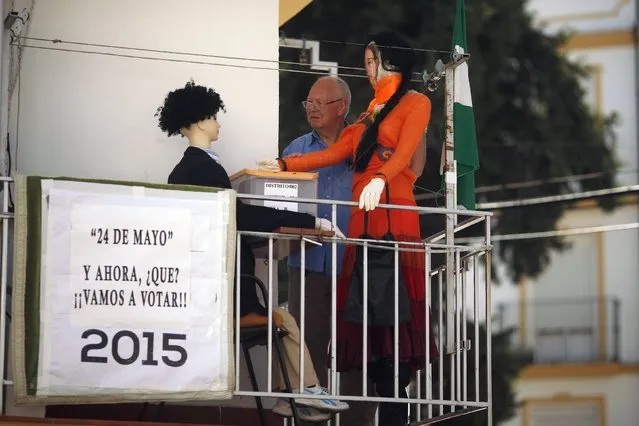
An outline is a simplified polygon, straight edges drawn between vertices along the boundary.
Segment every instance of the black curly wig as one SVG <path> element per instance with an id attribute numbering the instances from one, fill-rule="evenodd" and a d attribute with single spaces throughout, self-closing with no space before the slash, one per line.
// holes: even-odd
<path id="1" fill-rule="evenodd" d="M 188 127 L 193 124 L 209 118 L 216 118 L 217 114 L 220 110 L 225 111 L 224 104 L 219 94 L 213 89 L 197 85 L 192 80 L 187 82 L 184 88 L 177 89 L 171 92 L 166 96 L 163 106 L 157 109 L 156 118 L 159 114 L 159 126 L 161 130 L 171 136 L 175 135 L 180 133 L 180 129 Z"/>

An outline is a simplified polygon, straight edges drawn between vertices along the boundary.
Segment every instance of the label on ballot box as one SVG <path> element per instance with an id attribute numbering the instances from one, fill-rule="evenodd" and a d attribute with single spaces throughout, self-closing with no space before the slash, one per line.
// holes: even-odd
<path id="1" fill-rule="evenodd" d="M 288 183 L 266 182 L 264 184 L 264 196 L 274 196 L 295 198 L 299 196 L 299 183 Z M 265 200 L 264 203 L 265 207 L 270 207 L 282 210 L 298 211 L 298 203 L 292 202 L 285 202 Z"/>

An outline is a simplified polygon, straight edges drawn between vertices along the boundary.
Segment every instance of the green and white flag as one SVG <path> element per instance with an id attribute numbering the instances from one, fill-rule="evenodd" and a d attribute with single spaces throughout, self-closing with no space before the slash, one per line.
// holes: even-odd
<path id="1" fill-rule="evenodd" d="M 479 162 L 473 110 L 469 76 L 469 69 L 466 61 L 455 70 L 454 93 L 454 140 L 455 146 L 454 157 L 457 162 L 457 204 L 462 205 L 467 209 L 475 209 L 475 171 L 479 169 Z M 466 24 L 464 4 L 464 0 L 457 0 L 457 6 L 452 45 L 452 49 L 463 53 L 467 52 Z"/>

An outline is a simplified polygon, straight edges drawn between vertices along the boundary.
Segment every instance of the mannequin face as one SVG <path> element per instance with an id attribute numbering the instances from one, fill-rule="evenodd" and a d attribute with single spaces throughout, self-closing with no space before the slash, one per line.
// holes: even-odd
<path id="1" fill-rule="evenodd" d="M 218 140 L 219 134 L 219 130 L 221 126 L 218 122 L 215 116 L 204 120 L 198 123 L 198 128 L 204 132 L 207 136 L 211 142 Z"/>
<path id="2" fill-rule="evenodd" d="M 374 54 L 370 48 L 365 49 L 365 67 L 368 79 L 371 85 L 374 87 L 377 81 L 377 76 L 378 64 Z"/>

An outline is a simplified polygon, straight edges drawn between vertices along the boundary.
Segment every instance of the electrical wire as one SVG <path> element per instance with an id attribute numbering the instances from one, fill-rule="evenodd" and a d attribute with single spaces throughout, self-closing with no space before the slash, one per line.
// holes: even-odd
<path id="1" fill-rule="evenodd" d="M 548 184 L 562 183 L 586 180 L 594 179 L 606 176 L 612 174 L 609 172 L 593 172 L 593 173 L 569 175 L 561 177 L 542 179 L 523 181 L 498 185 L 485 186 L 477 188 L 474 192 L 478 193 L 482 193 L 508 189 L 517 189 L 533 187 Z M 624 169 L 614 172 L 615 175 L 634 173 L 639 173 L 639 169 Z"/>
<path id="2" fill-rule="evenodd" d="M 475 188 L 475 193 L 484 193 L 512 189 L 517 189 L 535 187 L 550 184 L 588 180 L 603 177 L 611 172 L 592 172 L 594 173 L 568 175 L 560 177 L 543 179 L 528 180 L 496 185 L 488 185 Z M 415 197 L 416 200 L 432 199 L 445 194 L 420 187 L 415 184 L 415 187 L 430 193 L 428 194 L 420 194 Z M 615 172 L 616 175 L 626 174 L 639 173 L 639 169 L 623 169 Z"/>
<path id="3" fill-rule="evenodd" d="M 131 59 L 137 59 L 161 61 L 225 67 L 259 70 L 267 70 L 303 74 L 326 75 L 326 72 L 303 70 L 285 69 L 248 65 L 228 64 L 169 58 L 163 58 L 125 54 L 110 52 L 103 52 L 55 47 L 39 46 L 15 42 L 11 44 L 20 48 L 30 48 L 44 50 L 98 55 Z M 34 41 L 48 41 L 56 44 L 63 43 L 104 48 L 145 51 L 146 52 L 170 54 L 181 54 L 193 56 L 201 56 L 222 59 L 229 59 L 253 61 L 249 58 L 234 57 L 215 55 L 211 55 L 177 52 L 165 50 L 134 48 L 123 46 L 108 45 L 77 42 L 64 42 L 58 39 L 29 38 L 23 37 L 23 39 Z M 340 77 L 346 77 L 367 78 L 367 75 L 340 74 Z M 259 61 L 269 61 L 273 63 L 281 63 L 280 61 L 258 60 Z M 423 83 L 423 80 L 411 80 L 415 82 Z M 299 63 L 299 65 L 308 65 Z M 369 147 L 369 149 L 373 148 L 374 146 Z"/>
<path id="4" fill-rule="evenodd" d="M 301 62 L 283 61 L 260 58 L 252 58 L 237 56 L 232 56 L 200 53 L 159 49 L 143 48 L 117 45 L 94 43 L 71 41 L 56 39 L 33 37 L 18 37 L 22 40 L 44 42 L 49 42 L 55 44 L 66 44 L 76 46 L 103 48 L 152 53 L 156 53 L 196 57 L 207 58 L 230 60 L 244 61 L 285 65 L 294 65 L 307 66 L 311 64 Z M 360 71 L 366 71 L 361 67 L 338 66 L 330 65 L 321 65 L 329 68 L 346 69 Z"/>
<path id="5" fill-rule="evenodd" d="M 16 54 L 16 63 L 14 64 L 14 59 L 13 54 L 11 54 L 9 67 L 10 71 L 9 86 L 8 91 L 9 95 L 9 99 L 11 99 L 21 70 L 22 62 L 22 49 L 18 48 Z M 26 35 L 30 30 L 33 13 L 35 6 L 35 0 L 30 0 L 28 7 L 24 8 L 27 12 L 27 18 L 25 23 L 23 20 L 23 29 Z M 19 38 L 17 36 L 13 35 L 12 42 Z M 8 109 L 11 110 L 11 104 L 9 101 Z M 13 4 L 12 4 L 10 10 L 13 10 Z M 14 73 L 14 66 L 16 69 Z"/>
<path id="6" fill-rule="evenodd" d="M 627 193 L 635 192 L 639 191 L 639 184 L 619 187 L 573 193 L 523 199 L 481 203 L 476 203 L 476 210 L 493 210 L 505 208 L 526 206 L 581 199 L 595 198 L 610 195 L 617 195 Z"/>
<path id="7" fill-rule="evenodd" d="M 65 44 L 77 46 L 113 49 L 151 53 L 156 53 L 207 58 L 267 63 L 282 65 L 310 66 L 314 65 L 304 62 L 300 62 L 276 60 L 260 58 L 253 58 L 237 56 L 220 55 L 160 49 L 145 48 L 117 45 L 73 41 L 58 39 L 35 37 L 25 37 L 16 37 L 22 40 L 44 42 L 49 42 L 55 44 Z M 365 68 L 339 65 L 322 64 L 322 67 L 365 72 Z M 420 75 L 416 71 L 415 75 Z"/>
<path id="8" fill-rule="evenodd" d="M 489 210 L 512 207 L 516 207 L 543 204 L 555 202 L 598 197 L 609 195 L 620 194 L 639 191 L 639 185 L 631 185 L 619 187 L 573 193 L 516 200 L 514 200 L 480 203 L 476 205 L 476 209 Z"/>
<path id="9" fill-rule="evenodd" d="M 236 68 L 260 70 L 267 70 L 303 74 L 326 75 L 326 72 L 280 68 L 279 65 L 294 65 L 313 66 L 311 64 L 253 58 L 184 52 L 158 49 L 140 48 L 128 46 L 71 41 L 52 38 L 30 37 L 16 37 L 22 42 L 13 42 L 12 46 L 18 46 L 19 50 L 26 48 L 73 53 L 89 54 L 123 58 L 161 61 Z M 251 65 L 229 64 L 171 58 L 165 58 L 110 52 L 105 52 L 93 50 L 69 49 L 55 46 L 59 44 L 68 44 L 74 46 L 88 47 L 154 53 L 201 57 L 219 59 L 278 64 L 278 68 Z M 23 41 L 52 43 L 54 46 L 39 46 L 31 44 L 25 44 Z M 345 74 L 340 74 L 341 77 L 367 78 L 367 75 Z M 365 68 L 351 67 L 338 67 L 337 68 L 365 71 Z M 423 79 L 413 79 L 412 82 L 424 83 Z"/>
<path id="10" fill-rule="evenodd" d="M 39 46 L 15 42 L 11 44 L 20 48 L 30 48 L 44 50 L 135 59 L 183 63 L 245 69 L 264 70 L 302 74 L 325 75 L 325 72 L 318 71 L 274 68 L 251 65 L 229 64 L 202 61 L 123 54 L 121 53 Z M 295 65 L 310 66 L 310 64 L 295 62 L 242 57 L 185 52 L 167 50 L 82 42 L 24 36 L 16 38 L 23 40 L 80 46 L 166 54 L 244 61 L 289 65 Z M 603 176 L 604 172 L 577 175 L 541 180 L 527 181 L 501 185 L 495 185 L 476 189 L 477 193 L 508 189 L 523 188 L 542 184 L 563 182 L 571 180 L 590 179 Z M 588 193 L 581 194 L 569 194 L 524 200 L 515 200 L 500 202 L 480 203 L 477 207 L 486 209 L 495 208 L 510 207 L 581 198 L 589 198 L 595 196 Z M 442 193 L 417 186 L 415 187 L 430 193 L 416 196 L 416 199 L 426 199 L 436 197 Z M 320 42 L 364 46 L 364 43 L 342 42 L 330 40 L 322 40 Z M 351 74 L 340 74 L 341 77 L 368 78 L 364 75 Z M 415 50 L 439 53 L 448 53 L 450 52 L 430 49 L 415 49 Z M 336 68 L 364 71 L 364 68 L 339 66 Z M 422 80 L 412 80 L 422 83 Z"/>
<path id="11" fill-rule="evenodd" d="M 248 65 L 230 64 L 218 63 L 202 61 L 181 59 L 152 57 L 110 52 L 104 52 L 75 49 L 29 45 L 21 43 L 17 44 L 13 42 L 12 46 L 19 46 L 23 48 L 74 53 L 132 59 L 137 59 L 164 62 L 204 65 L 242 69 L 263 70 L 294 73 L 299 74 L 322 75 L 327 75 L 325 72 L 304 70 L 284 69 Z M 340 77 L 367 78 L 365 75 L 347 74 L 340 74 Z"/>
<path id="12" fill-rule="evenodd" d="M 75 53 L 91 54 L 132 59 L 140 59 L 172 62 L 225 67 L 260 70 L 270 70 L 306 74 L 326 75 L 326 73 L 303 70 L 284 69 L 246 65 L 228 64 L 216 63 L 201 61 L 179 59 L 167 58 L 162 58 L 124 54 L 111 52 L 103 52 L 53 47 L 28 45 L 23 43 L 12 43 L 13 46 L 17 45 L 23 48 L 29 48 L 53 51 L 57 51 Z M 364 75 L 348 75 L 342 74 L 339 76 L 344 77 L 348 76 L 353 77 L 368 78 Z M 112 45 L 92 45 L 96 47 L 104 47 L 115 48 Z M 52 41 L 55 39 L 49 39 L 31 38 L 31 40 L 43 40 Z M 162 51 L 162 53 L 167 53 L 171 51 Z M 372 145 L 369 150 L 376 146 Z M 348 172 L 344 172 L 344 175 Z"/>
<path id="13" fill-rule="evenodd" d="M 420 52 L 435 53 L 448 54 L 452 53 L 449 51 L 433 49 L 415 48 L 414 47 L 410 48 L 398 46 L 393 46 L 377 45 L 380 47 L 386 47 L 396 49 L 400 49 L 411 50 Z M 324 43 L 336 44 L 356 46 L 364 47 L 366 44 L 359 42 L 344 41 L 326 40 L 322 39 L 317 41 Z"/>
<path id="14" fill-rule="evenodd" d="M 508 241 L 555 237 L 581 235 L 588 234 L 619 231 L 635 229 L 639 229 L 639 222 L 632 223 L 576 228 L 569 229 L 548 231 L 525 233 L 518 233 L 498 235 L 491 235 L 491 241 Z M 481 241 L 483 241 L 483 237 L 466 237 L 464 238 L 456 238 L 454 243 L 471 243 Z"/>
<path id="15" fill-rule="evenodd" d="M 132 59 L 150 60 L 154 61 L 178 63 L 193 64 L 243 69 L 262 70 L 285 72 L 298 74 L 317 75 L 324 76 L 328 74 L 320 71 L 302 70 L 290 69 L 266 67 L 246 65 L 217 63 L 201 61 L 169 58 L 163 58 L 115 53 L 113 52 L 103 52 L 75 49 L 69 49 L 52 47 L 29 45 L 21 43 L 12 43 L 12 46 L 18 46 L 21 48 L 27 48 L 43 50 L 76 53 Z M 367 78 L 367 75 L 347 74 L 339 74 L 340 77 L 355 78 Z M 422 80 L 413 79 L 412 82 L 423 83 Z"/>
<path id="16" fill-rule="evenodd" d="M 20 77 L 22 64 L 22 59 L 23 49 L 17 47 L 14 59 L 14 52 L 10 51 L 9 63 L 7 117 L 11 116 L 13 94 L 17 83 L 20 92 Z M 2 136 L 3 140 L 6 144 L 7 158 L 7 169 L 4 170 L 5 163 L 2 166 L 2 175 L 10 176 L 17 171 L 17 158 L 16 161 L 16 170 L 12 170 L 11 151 L 11 147 L 9 133 L 7 124 L 5 136 L 5 129 L 2 129 Z M 26 35 L 30 32 L 31 23 L 35 6 L 35 0 L 30 0 L 27 6 L 23 10 L 26 14 L 26 21 L 20 16 L 17 18 L 21 20 L 23 25 L 22 29 Z M 13 209 L 13 201 L 11 187 L 9 189 L 10 209 Z M 19 136 L 17 131 L 15 140 L 16 146 L 16 157 L 18 148 Z M 13 36 L 11 45 L 15 40 L 16 36 L 12 29 L 11 34 Z M 12 1 L 9 10 L 14 11 L 14 1 Z M 18 117 L 19 111 L 20 93 L 18 93 Z"/>

